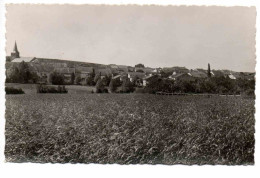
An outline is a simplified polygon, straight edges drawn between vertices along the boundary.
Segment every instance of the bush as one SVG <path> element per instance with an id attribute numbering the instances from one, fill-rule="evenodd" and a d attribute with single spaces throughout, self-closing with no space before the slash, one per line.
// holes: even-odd
<path id="1" fill-rule="evenodd" d="M 50 77 L 51 81 L 52 84 L 55 85 L 63 85 L 64 83 L 64 76 L 61 74 L 54 72 L 53 72 Z"/>
<path id="2" fill-rule="evenodd" d="M 6 87 L 5 86 L 5 90 L 6 94 L 24 94 L 24 91 L 20 88 Z"/>
<path id="3" fill-rule="evenodd" d="M 66 90 L 65 86 L 60 86 L 60 85 L 56 88 L 57 87 L 52 87 L 44 85 L 40 85 L 42 84 L 38 85 L 37 86 L 37 93 L 68 93 L 67 88 Z"/>

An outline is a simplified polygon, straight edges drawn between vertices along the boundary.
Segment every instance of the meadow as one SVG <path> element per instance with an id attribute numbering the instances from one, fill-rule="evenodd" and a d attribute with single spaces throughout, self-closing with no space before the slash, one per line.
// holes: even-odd
<path id="1" fill-rule="evenodd" d="M 250 165 L 254 164 L 254 143 L 255 123 L 254 114 L 255 110 L 253 99 L 238 97 L 228 97 L 214 96 L 210 97 L 200 96 L 160 96 L 148 94 L 79 94 L 70 92 L 66 94 L 38 94 L 6 95 L 6 139 L 5 154 L 7 162 L 68 163 L 98 163 L 139 164 L 199 164 Z"/>

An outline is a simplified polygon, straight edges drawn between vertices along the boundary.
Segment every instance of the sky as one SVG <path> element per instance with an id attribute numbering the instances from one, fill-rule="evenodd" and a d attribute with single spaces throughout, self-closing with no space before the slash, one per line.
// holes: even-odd
<path id="1" fill-rule="evenodd" d="M 15 40 L 17 43 L 19 52 L 21 57 L 35 57 L 50 58 L 80 61 L 104 64 L 113 64 L 134 66 L 135 64 L 142 63 L 146 66 L 153 67 L 161 67 L 184 66 L 190 69 L 201 68 L 207 69 L 208 62 L 212 69 L 225 69 L 243 72 L 255 72 L 255 37 L 256 9 L 252 7 L 188 6 L 144 6 L 130 5 L 126 6 L 100 5 L 7 5 L 6 24 L 6 52 L 8 56 L 13 49 Z"/>

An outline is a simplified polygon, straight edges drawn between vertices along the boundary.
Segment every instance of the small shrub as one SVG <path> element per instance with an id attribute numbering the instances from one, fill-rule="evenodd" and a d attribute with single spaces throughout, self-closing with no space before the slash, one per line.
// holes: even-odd
<path id="1" fill-rule="evenodd" d="M 6 87 L 5 88 L 6 94 L 24 94 L 24 91 L 20 88 Z"/>

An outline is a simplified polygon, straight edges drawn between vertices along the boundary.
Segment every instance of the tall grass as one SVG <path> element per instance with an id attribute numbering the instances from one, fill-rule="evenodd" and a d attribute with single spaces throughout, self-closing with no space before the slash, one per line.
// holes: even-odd
<path id="1" fill-rule="evenodd" d="M 24 162 L 83 163 L 154 164 L 224 164 L 231 165 L 254 164 L 254 100 L 237 97 L 213 97 L 209 98 L 201 96 L 162 96 L 138 94 L 132 94 L 120 95 L 116 94 L 104 95 L 94 94 L 76 95 L 56 95 L 46 94 L 31 96 L 26 95 L 20 96 L 7 96 L 6 109 L 6 143 L 5 152 L 6 160 L 12 162 Z"/>

